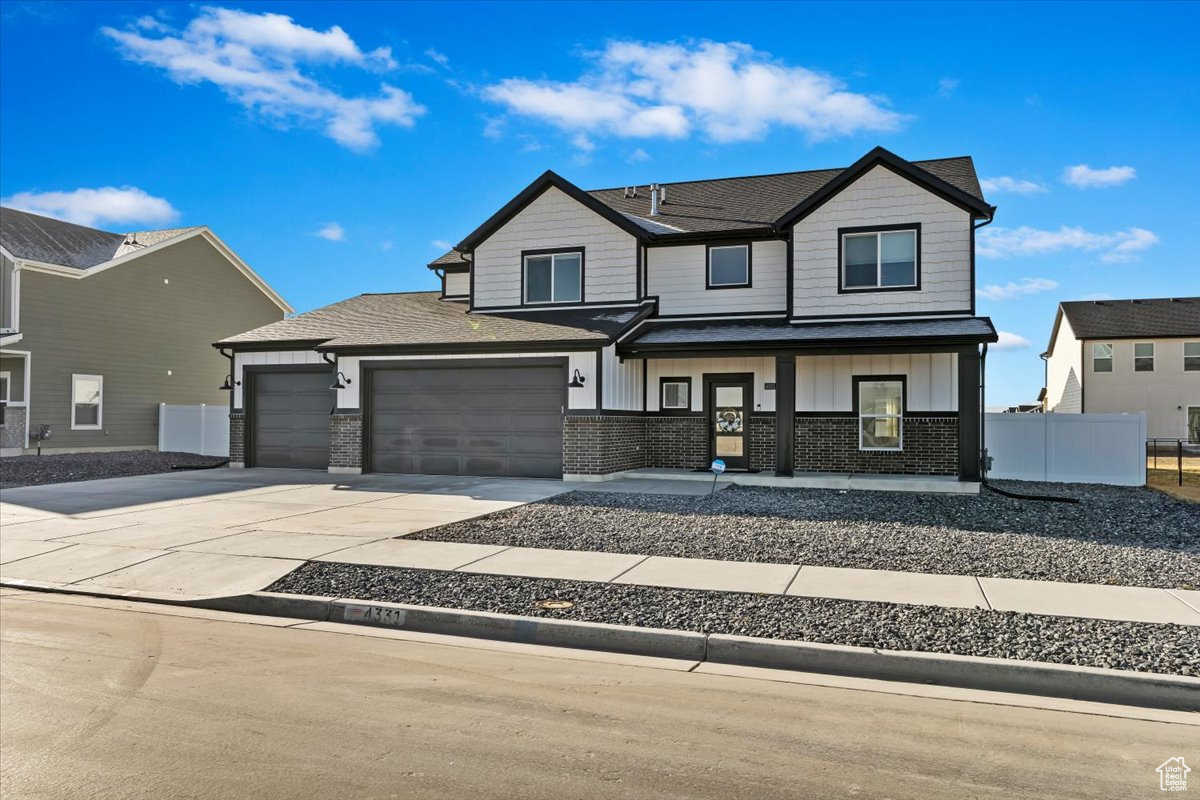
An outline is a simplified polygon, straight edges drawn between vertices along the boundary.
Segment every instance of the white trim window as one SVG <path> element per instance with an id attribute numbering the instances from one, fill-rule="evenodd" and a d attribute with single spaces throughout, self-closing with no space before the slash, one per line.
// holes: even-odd
<path id="1" fill-rule="evenodd" d="M 1154 366 L 1155 346 L 1153 342 L 1138 342 L 1133 345 L 1134 350 L 1133 354 L 1134 372 L 1154 372 Z"/>
<path id="2" fill-rule="evenodd" d="M 1092 350 L 1092 365 L 1094 373 L 1109 373 L 1113 372 L 1113 345 L 1110 343 L 1093 343 Z"/>
<path id="3" fill-rule="evenodd" d="M 914 289 L 919 287 L 918 230 L 909 229 L 853 233 L 843 233 L 841 245 L 842 260 L 841 269 L 841 287 L 843 291 L 902 289 Z"/>
<path id="4" fill-rule="evenodd" d="M 524 256 L 524 304 L 565 303 L 582 303 L 583 253 L 577 250 L 568 252 L 542 253 L 532 253 Z"/>
<path id="5" fill-rule="evenodd" d="M 1183 342 L 1183 371 L 1188 372 L 1200 372 L 1200 341 Z"/>
<path id="6" fill-rule="evenodd" d="M 661 385 L 661 398 L 660 407 L 664 410 L 686 410 L 690 408 L 690 382 L 682 380 L 664 380 Z"/>
<path id="7" fill-rule="evenodd" d="M 103 396 L 103 375 L 72 374 L 72 385 L 71 430 L 98 430 L 102 428 Z"/>
<path id="8" fill-rule="evenodd" d="M 749 287 L 751 282 L 750 271 L 750 245 L 712 246 L 708 247 L 708 263 L 707 288 L 726 288 Z"/>
<path id="9" fill-rule="evenodd" d="M 897 379 L 863 379 L 857 383 L 859 424 L 859 449 L 866 451 L 902 451 L 903 412 L 904 406 L 904 382 Z"/>

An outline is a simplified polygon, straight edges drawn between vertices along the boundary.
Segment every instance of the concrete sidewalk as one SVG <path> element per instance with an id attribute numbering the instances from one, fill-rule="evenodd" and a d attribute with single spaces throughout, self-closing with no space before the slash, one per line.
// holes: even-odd
<path id="1" fill-rule="evenodd" d="M 682 558 L 391 539 L 345 549 L 314 560 L 552 579 L 590 581 L 731 592 L 741 592 L 967 608 L 979 608 L 1047 615 L 1200 626 L 1200 591 L 1070 583 L 798 565 Z"/>

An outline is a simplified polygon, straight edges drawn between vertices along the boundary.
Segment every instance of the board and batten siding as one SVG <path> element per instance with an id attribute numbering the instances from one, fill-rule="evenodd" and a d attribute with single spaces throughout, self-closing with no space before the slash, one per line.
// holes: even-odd
<path id="1" fill-rule="evenodd" d="M 906 375 L 906 410 L 916 412 L 957 411 L 957 356 L 952 353 L 923 354 L 801 356 L 796 358 L 796 411 L 801 412 L 853 412 L 853 377 L 858 376 L 883 375 Z"/>
<path id="2" fill-rule="evenodd" d="M 229 363 L 210 343 L 282 319 L 283 311 L 201 236 L 196 236 L 82 279 L 53 275 L 32 270 L 21 270 L 21 327 L 24 338 L 18 347 L 32 352 L 30 402 L 31 428 L 47 423 L 54 430 L 45 447 L 69 449 L 157 447 L 158 404 L 227 404 L 230 396 L 219 388 L 229 370 Z M 71 374 L 103 375 L 103 430 L 71 430 Z"/>
<path id="3" fill-rule="evenodd" d="M 609 410 L 641 411 L 642 406 L 643 382 L 643 368 L 641 359 L 626 359 L 622 361 L 616 354 L 615 345 L 609 345 L 602 350 L 603 379 L 602 384 L 603 408 Z"/>
<path id="4" fill-rule="evenodd" d="M 794 226 L 794 316 L 799 317 L 819 317 L 824 315 L 970 312 L 972 285 L 970 247 L 973 226 L 969 213 L 882 166 L 876 166 Z M 919 290 L 839 293 L 838 228 L 915 223 L 921 223 L 920 284 Z"/>
<path id="5" fill-rule="evenodd" d="M 473 306 L 477 308 L 522 305 L 522 251 L 544 249 L 581 247 L 585 249 L 583 298 L 585 302 L 616 302 L 637 300 L 636 239 L 556 188 L 551 187 L 475 248 L 472 268 L 475 276 Z"/>
<path id="6" fill-rule="evenodd" d="M 709 374 L 753 373 L 753 412 L 771 412 L 775 410 L 775 390 L 766 388 L 765 384 L 775 380 L 775 359 L 771 357 L 732 357 L 726 358 L 668 359 L 652 359 L 648 361 L 647 372 L 648 388 L 646 406 L 646 411 L 660 411 L 660 378 L 691 377 L 690 410 L 696 412 L 704 411 L 704 391 L 703 376 Z"/>
<path id="7" fill-rule="evenodd" d="M 652 247 L 647 249 L 647 293 L 659 299 L 659 313 L 665 315 L 748 312 L 786 311 L 786 242 L 773 240 L 753 242 L 751 257 L 751 287 L 707 289 L 707 245 Z"/>
<path id="8" fill-rule="evenodd" d="M 448 297 L 467 297 L 470 292 L 470 274 L 466 272 L 445 273 L 443 292 Z"/>
<path id="9" fill-rule="evenodd" d="M 333 378 L 333 365 L 328 365 L 318 352 L 311 350 L 240 352 L 235 354 L 234 377 L 241 385 L 235 385 L 233 396 L 233 405 L 235 409 L 244 409 L 244 366 L 286 366 L 290 365 L 303 366 L 326 364 L 330 367 L 330 383 Z"/>

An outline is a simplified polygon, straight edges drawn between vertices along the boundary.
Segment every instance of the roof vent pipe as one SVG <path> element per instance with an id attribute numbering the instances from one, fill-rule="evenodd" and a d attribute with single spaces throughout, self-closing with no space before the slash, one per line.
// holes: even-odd
<path id="1" fill-rule="evenodd" d="M 659 213 L 659 189 L 658 184 L 651 184 L 649 188 L 650 192 L 651 205 L 650 214 L 652 216 L 657 216 Z"/>

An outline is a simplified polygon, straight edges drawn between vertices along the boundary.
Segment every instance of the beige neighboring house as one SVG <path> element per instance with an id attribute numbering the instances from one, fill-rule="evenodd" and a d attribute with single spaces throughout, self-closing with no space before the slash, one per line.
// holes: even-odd
<path id="1" fill-rule="evenodd" d="M 214 340 L 285 318 L 293 309 L 206 226 L 116 234 L 5 207 L 0 210 L 0 410 L 0 455 L 16 455 L 36 447 L 42 426 L 51 428 L 42 452 L 93 451 L 157 447 L 158 404 L 225 404 L 230 396 L 219 388 L 230 370 L 228 361 L 208 345 Z"/>
<path id="2" fill-rule="evenodd" d="M 1061 413 L 1146 412 L 1149 438 L 1185 439 L 1200 443 L 1200 297 L 1061 302 L 1059 306 L 1046 354 L 1046 410 Z"/>

